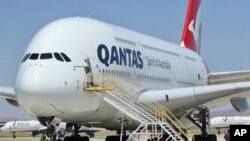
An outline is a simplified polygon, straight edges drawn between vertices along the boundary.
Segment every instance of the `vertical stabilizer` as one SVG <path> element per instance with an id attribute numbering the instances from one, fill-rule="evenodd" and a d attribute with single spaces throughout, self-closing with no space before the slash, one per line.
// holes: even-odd
<path id="1" fill-rule="evenodd" d="M 188 5 L 186 18 L 185 22 L 184 27 L 182 38 L 181 46 L 183 46 L 192 50 L 198 53 L 200 52 L 201 36 L 202 25 L 201 24 L 199 20 L 199 14 L 201 2 L 201 0 L 189 0 L 189 4 Z"/>

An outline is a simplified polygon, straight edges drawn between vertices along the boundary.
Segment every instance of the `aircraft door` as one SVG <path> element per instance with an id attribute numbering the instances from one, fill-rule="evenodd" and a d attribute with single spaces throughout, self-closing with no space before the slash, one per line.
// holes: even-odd
<path id="1" fill-rule="evenodd" d="M 100 75 L 98 61 L 97 62 L 95 58 L 88 58 L 90 57 L 87 58 L 84 60 L 87 65 L 84 68 L 87 78 L 87 81 L 90 81 L 86 83 L 89 83 L 89 85 L 96 86 L 100 85 L 100 78 L 101 80 Z"/>

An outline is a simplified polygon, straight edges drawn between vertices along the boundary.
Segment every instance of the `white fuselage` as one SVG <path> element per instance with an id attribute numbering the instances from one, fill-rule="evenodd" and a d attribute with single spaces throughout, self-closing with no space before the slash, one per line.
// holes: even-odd
<path id="1" fill-rule="evenodd" d="M 26 131 L 38 131 L 45 130 L 48 128 L 44 126 L 39 123 L 39 121 L 32 120 L 30 121 L 15 121 L 7 122 L 4 126 L 0 128 L 0 131 L 5 132 L 11 132 Z"/>
<path id="2" fill-rule="evenodd" d="M 211 119 L 210 122 L 210 128 L 229 128 L 231 124 L 232 125 L 249 125 L 250 123 L 250 117 L 248 116 L 243 117 L 237 116 L 233 117 L 216 117 Z"/>
<path id="3" fill-rule="evenodd" d="M 106 103 L 95 93 L 84 91 L 84 85 L 86 77 L 86 72 L 84 68 L 89 65 L 85 61 L 89 59 L 93 74 L 102 73 L 114 75 L 126 82 L 135 86 L 138 90 L 155 89 L 166 89 L 202 85 L 207 85 L 207 72 L 204 61 L 194 52 L 186 48 L 136 32 L 108 24 L 93 19 L 74 17 L 76 18 L 68 18 L 56 21 L 46 26 L 36 34 L 24 54 L 30 54 L 39 53 L 38 59 L 28 59 L 21 63 L 16 81 L 16 85 L 17 97 L 19 105 L 29 113 L 38 117 L 48 117 L 55 116 L 70 122 L 100 122 L 102 127 L 108 127 L 109 123 L 114 123 L 116 117 L 120 117 L 120 112 Z M 54 53 L 64 53 L 70 58 L 71 62 L 60 61 L 55 58 Z M 45 53 L 52 53 L 54 58 L 40 59 L 41 55 Z M 173 104 L 168 107 L 172 110 L 179 108 L 177 105 L 186 105 L 182 102 Z M 188 103 L 197 103 L 195 100 Z M 191 107 L 183 107 L 187 109 Z"/>

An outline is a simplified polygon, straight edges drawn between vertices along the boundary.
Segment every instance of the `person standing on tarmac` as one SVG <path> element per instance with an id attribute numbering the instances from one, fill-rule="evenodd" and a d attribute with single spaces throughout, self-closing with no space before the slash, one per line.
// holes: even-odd
<path id="1" fill-rule="evenodd" d="M 225 133 L 224 137 L 225 141 L 230 141 L 230 129 L 226 132 L 228 133 Z"/>

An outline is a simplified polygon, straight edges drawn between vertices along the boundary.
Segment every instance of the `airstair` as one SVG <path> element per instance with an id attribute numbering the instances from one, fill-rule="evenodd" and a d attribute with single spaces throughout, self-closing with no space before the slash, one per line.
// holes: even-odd
<path id="1" fill-rule="evenodd" d="M 108 82 L 102 79 L 100 85 L 94 85 L 92 88 L 90 84 L 86 85 L 88 89 L 85 88 L 85 90 L 94 91 L 108 103 L 126 115 L 135 120 L 141 123 L 136 130 L 131 133 L 128 139 L 128 141 L 146 140 L 155 137 L 160 137 L 167 141 L 188 141 L 188 136 L 191 135 L 179 121 L 168 111 L 166 107 L 159 104 L 153 102 L 137 93 L 138 91 L 134 89 L 132 85 L 125 83 L 121 81 L 118 82 L 116 78 Z M 140 102 L 137 101 L 140 95 Z"/>

